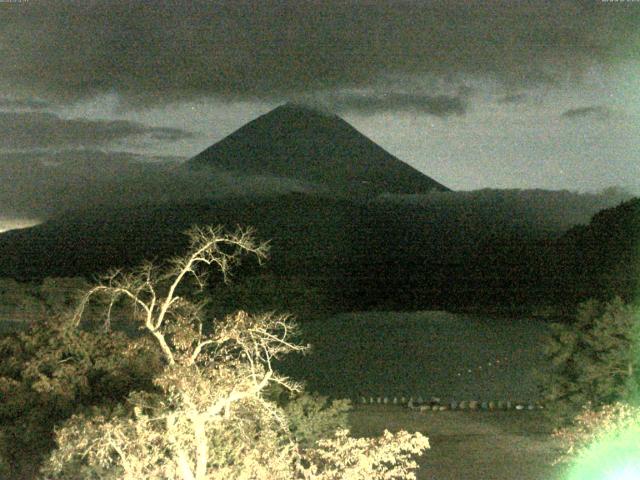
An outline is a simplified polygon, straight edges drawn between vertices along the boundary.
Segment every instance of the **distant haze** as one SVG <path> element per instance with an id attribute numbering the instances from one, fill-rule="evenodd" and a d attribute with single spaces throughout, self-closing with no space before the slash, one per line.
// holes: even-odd
<path id="1" fill-rule="evenodd" d="M 537 223 L 540 228 L 564 229 L 579 223 L 587 223 L 590 217 L 600 209 L 610 207 L 630 197 L 630 193 L 614 186 L 599 192 L 585 193 L 536 189 L 484 189 L 456 193 L 390 155 L 337 116 L 306 107 L 287 105 L 276 109 L 244 126 L 232 135 L 191 159 L 85 149 L 54 152 L 13 152 L 5 154 L 5 161 L 0 164 L 0 212 L 7 221 L 5 229 L 29 225 L 74 210 L 83 210 L 98 207 L 129 207 L 137 209 L 150 204 L 183 204 L 229 196 L 272 196 L 295 192 L 334 197 L 341 196 L 369 201 L 376 197 L 385 202 L 414 204 L 426 209 L 457 209 L 464 204 L 471 215 L 484 220 L 504 214 L 520 217 L 526 223 Z"/>
<path id="2" fill-rule="evenodd" d="M 38 224 L 42 221 L 38 219 L 16 218 L 0 218 L 0 233 L 11 230 L 25 228 L 33 226 Z"/>

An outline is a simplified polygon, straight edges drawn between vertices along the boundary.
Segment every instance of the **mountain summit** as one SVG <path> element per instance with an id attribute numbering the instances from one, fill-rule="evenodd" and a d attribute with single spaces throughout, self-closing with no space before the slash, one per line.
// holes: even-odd
<path id="1" fill-rule="evenodd" d="M 343 191 L 367 191 L 377 193 L 392 193 L 407 194 L 424 193 L 434 190 L 445 191 L 449 189 L 393 156 L 336 115 L 297 104 L 287 103 L 255 119 L 186 162 L 188 168 L 195 169 L 209 166 L 246 175 L 254 175 L 283 177 L 311 183 Z"/>

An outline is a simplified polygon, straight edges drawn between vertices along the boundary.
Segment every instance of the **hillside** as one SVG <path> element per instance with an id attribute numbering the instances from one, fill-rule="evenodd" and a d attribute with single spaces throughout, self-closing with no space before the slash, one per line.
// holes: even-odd
<path id="1" fill-rule="evenodd" d="M 194 224 L 220 224 L 231 230 L 238 225 L 255 227 L 258 238 L 271 243 L 270 262 L 260 268 L 250 263 L 243 265 L 238 277 L 268 273 L 274 278 L 306 279 L 312 283 L 319 279 L 333 302 L 348 309 L 381 307 L 398 309 L 455 307 L 473 305 L 518 305 L 565 299 L 573 289 L 581 273 L 567 268 L 590 242 L 565 240 L 590 227 L 577 227 L 564 237 L 565 226 L 583 200 L 579 197 L 572 198 L 557 192 L 537 193 L 537 204 L 528 193 L 480 192 L 474 195 L 449 192 L 419 203 L 379 199 L 369 200 L 296 193 L 255 196 L 229 196 L 189 203 L 140 205 L 135 208 L 105 207 L 67 213 L 37 226 L 0 235 L 0 275 L 23 279 L 94 274 L 115 267 L 134 266 L 144 258 L 157 260 L 181 253 L 187 244 L 182 232 Z M 628 243 L 614 248 L 627 253 L 625 265 L 631 265 L 629 249 L 634 239 L 632 232 L 615 238 Z M 557 218 L 543 213 L 550 203 L 561 200 L 566 209 L 554 208 Z M 604 251 L 599 255 L 603 262 L 609 258 Z M 609 214 L 599 214 L 595 219 L 606 218 Z"/>
<path id="2" fill-rule="evenodd" d="M 309 182 L 342 192 L 357 193 L 424 193 L 434 190 L 445 191 L 449 189 L 393 156 L 336 115 L 289 103 L 279 107 L 250 122 L 186 162 L 186 168 L 197 169 L 212 167 L 246 175 L 258 175 L 275 176 Z"/>
<path id="3" fill-rule="evenodd" d="M 594 297 L 607 299 L 614 295 L 622 296 L 627 301 L 638 300 L 640 292 L 640 198 L 636 198 L 596 213 L 588 225 L 575 226 L 559 239 L 556 246 L 557 256 L 554 275 L 565 290 L 578 300 Z"/>

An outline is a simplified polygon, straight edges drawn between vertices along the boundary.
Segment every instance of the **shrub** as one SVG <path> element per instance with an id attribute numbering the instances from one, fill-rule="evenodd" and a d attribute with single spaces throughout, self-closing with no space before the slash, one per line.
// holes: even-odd
<path id="1" fill-rule="evenodd" d="M 640 331 L 637 310 L 634 306 L 624 304 L 621 299 L 616 298 L 607 303 L 590 300 L 580 305 L 574 323 L 568 325 L 556 323 L 551 325 L 551 334 L 544 351 L 552 366 L 551 372 L 545 372 L 540 376 L 543 397 L 547 415 L 559 426 L 568 424 L 580 413 L 583 406 L 588 404 L 595 408 L 634 398 L 640 376 L 637 335 Z"/>
<path id="2" fill-rule="evenodd" d="M 564 450 L 563 454 L 557 459 L 556 463 L 564 463 L 567 469 L 562 478 L 569 480 L 636 479 L 640 470 L 640 408 L 618 402 L 595 410 L 586 405 L 581 415 L 577 416 L 573 425 L 556 431 L 554 435 L 561 440 Z"/>
<path id="3" fill-rule="evenodd" d="M 386 430 L 380 438 L 350 438 L 348 430 L 340 430 L 335 433 L 334 437 L 318 441 L 318 447 L 307 452 L 307 460 L 311 465 L 303 470 L 304 478 L 316 480 L 371 479 L 389 480 L 400 479 L 416 479 L 414 471 L 419 467 L 413 457 L 420 455 L 430 447 L 428 439 L 419 433 L 411 435 L 405 431 L 401 431 L 394 434 Z"/>
<path id="4" fill-rule="evenodd" d="M 76 328 L 69 316 L 57 316 L 38 322 L 33 322 L 26 331 L 13 333 L 0 340 L 0 354 L 4 360 L 0 363 L 0 458 L 11 474 L 6 478 L 17 477 L 23 470 L 37 468 L 39 461 L 54 447 L 53 434 L 54 426 L 70 417 L 73 413 L 93 405 L 102 405 L 123 400 L 131 390 L 153 389 L 151 380 L 160 367 L 159 358 L 155 351 L 148 349 L 149 343 L 144 341 L 134 342 L 117 332 L 100 330 L 86 331 Z"/>
<path id="5" fill-rule="evenodd" d="M 327 397 L 316 394 L 309 394 L 304 392 L 295 396 L 286 403 L 283 409 L 289 423 L 289 427 L 296 441 L 305 448 L 314 446 L 319 439 L 331 437 L 335 431 L 348 428 L 348 413 L 351 409 L 351 402 L 347 399 L 340 399 L 329 401 Z"/>
<path id="6" fill-rule="evenodd" d="M 551 436 L 560 440 L 563 453 L 554 463 L 568 463 L 583 455 L 591 446 L 600 442 L 610 441 L 615 436 L 632 428 L 640 428 L 640 407 L 616 401 L 613 405 L 606 405 L 597 410 L 593 409 L 589 403 L 583 407 L 583 412 L 574 419 L 573 425 L 555 430 Z M 640 437 L 638 437 L 639 443 L 635 446 L 640 456 Z"/>

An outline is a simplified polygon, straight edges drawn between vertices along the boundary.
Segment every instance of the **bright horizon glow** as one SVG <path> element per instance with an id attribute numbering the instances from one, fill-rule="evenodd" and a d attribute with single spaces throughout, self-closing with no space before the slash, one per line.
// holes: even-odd
<path id="1" fill-rule="evenodd" d="M 606 438 L 595 442 L 583 453 L 578 457 L 569 472 L 566 480 L 640 480 L 640 425 L 636 424 L 621 431 L 615 432 Z"/>
<path id="2" fill-rule="evenodd" d="M 632 465 L 627 465 L 615 471 L 607 476 L 604 480 L 638 480 L 640 477 L 640 466 L 637 461 Z"/>
<path id="3" fill-rule="evenodd" d="M 43 223 L 40 219 L 26 218 L 4 218 L 0 217 L 0 233 L 4 233 L 8 231 L 13 230 L 27 228 Z"/>

